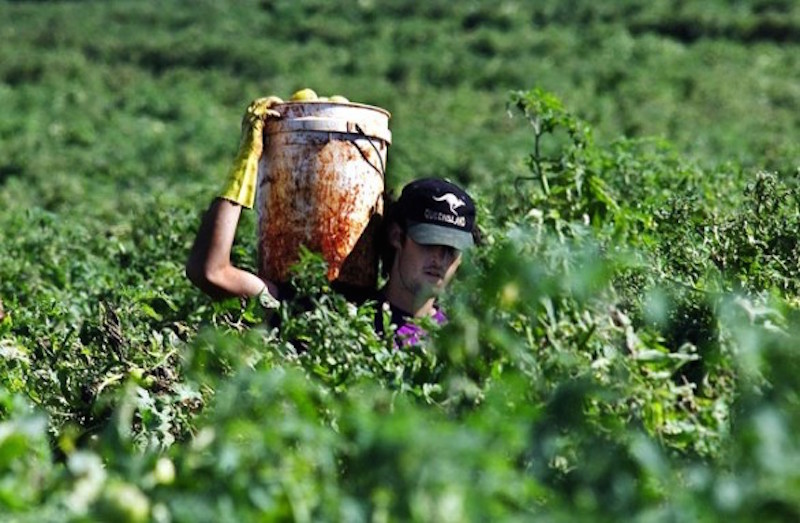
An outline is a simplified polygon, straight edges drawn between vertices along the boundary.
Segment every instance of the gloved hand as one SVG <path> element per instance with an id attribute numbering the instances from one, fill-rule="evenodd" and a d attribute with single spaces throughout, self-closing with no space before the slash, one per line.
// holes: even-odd
<path id="1" fill-rule="evenodd" d="M 263 151 L 263 132 L 264 124 L 267 118 L 279 118 L 280 114 L 271 107 L 283 102 L 278 96 L 269 96 L 254 100 L 248 107 L 242 119 L 242 127 L 241 138 L 238 152 L 228 172 L 225 188 L 219 196 L 239 204 L 249 209 L 253 207 L 257 179 L 258 163 Z"/>

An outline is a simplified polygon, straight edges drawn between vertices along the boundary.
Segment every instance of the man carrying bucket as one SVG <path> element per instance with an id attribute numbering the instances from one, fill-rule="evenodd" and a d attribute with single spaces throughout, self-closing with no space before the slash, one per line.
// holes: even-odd
<path id="1" fill-rule="evenodd" d="M 444 315 L 435 305 L 436 296 L 447 286 L 460 264 L 462 251 L 472 246 L 476 237 L 475 206 L 469 195 L 459 187 L 444 180 L 429 178 L 410 183 L 404 188 L 398 201 L 387 207 L 379 241 L 383 263 L 383 272 L 388 279 L 384 288 L 374 291 L 373 297 L 380 305 L 375 324 L 377 333 L 383 333 L 381 308 L 389 307 L 397 338 L 400 344 L 414 343 L 425 333 L 411 320 L 427 317 L 440 324 L 445 321 Z M 266 119 L 279 116 L 272 108 L 281 99 L 270 97 L 254 101 L 248 108 L 243 119 L 240 148 L 229 174 L 227 184 L 222 194 L 214 200 L 204 216 L 186 266 L 186 274 L 194 284 L 215 300 L 233 296 L 254 297 L 267 309 L 279 307 L 279 300 L 287 298 L 285 289 L 276 282 L 264 280 L 255 274 L 234 266 L 229 258 L 242 208 L 253 208 L 259 159 L 263 151 L 262 135 Z"/>

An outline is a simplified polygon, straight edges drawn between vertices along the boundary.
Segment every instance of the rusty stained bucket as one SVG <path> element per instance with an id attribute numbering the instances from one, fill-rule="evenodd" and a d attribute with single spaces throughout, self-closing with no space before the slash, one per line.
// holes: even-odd
<path id="1" fill-rule="evenodd" d="M 348 287 L 374 288 L 377 282 L 378 260 L 375 238 L 383 211 L 384 173 L 391 134 L 388 128 L 389 113 L 381 108 L 355 103 L 289 102 L 274 107 L 281 115 L 281 119 L 267 121 L 264 132 L 264 152 L 260 161 L 257 199 L 259 239 L 258 260 L 260 276 L 273 281 L 286 282 L 290 267 L 298 260 L 300 245 L 321 254 L 328 264 L 328 279 Z"/>

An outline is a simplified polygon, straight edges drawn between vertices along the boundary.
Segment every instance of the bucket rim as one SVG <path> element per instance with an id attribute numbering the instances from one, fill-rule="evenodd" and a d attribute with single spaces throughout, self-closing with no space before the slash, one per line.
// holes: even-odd
<path id="1" fill-rule="evenodd" d="M 297 132 L 315 132 L 348 134 L 379 139 L 390 145 L 392 141 L 392 133 L 387 127 L 377 126 L 366 123 L 359 124 L 345 119 L 327 118 L 307 117 L 303 118 L 284 120 L 280 119 L 267 121 L 264 128 L 265 134 L 270 135 Z"/>
<path id="2" fill-rule="evenodd" d="M 276 109 L 281 106 L 296 105 L 327 105 L 336 106 L 355 107 L 372 110 L 383 114 L 391 118 L 391 112 L 381 107 L 373 105 L 356 102 L 334 102 L 327 100 L 304 100 L 302 101 L 285 101 L 274 105 L 272 108 Z"/>

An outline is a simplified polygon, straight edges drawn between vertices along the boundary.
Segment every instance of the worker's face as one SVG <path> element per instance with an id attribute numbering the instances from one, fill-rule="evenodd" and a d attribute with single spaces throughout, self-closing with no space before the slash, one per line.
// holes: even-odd
<path id="1" fill-rule="evenodd" d="M 453 247 L 441 245 L 423 245 L 417 243 L 405 234 L 396 235 L 393 244 L 396 250 L 392 276 L 398 278 L 398 282 L 404 291 L 411 294 L 418 301 L 423 301 L 441 292 L 451 280 L 461 262 L 461 252 Z"/>

